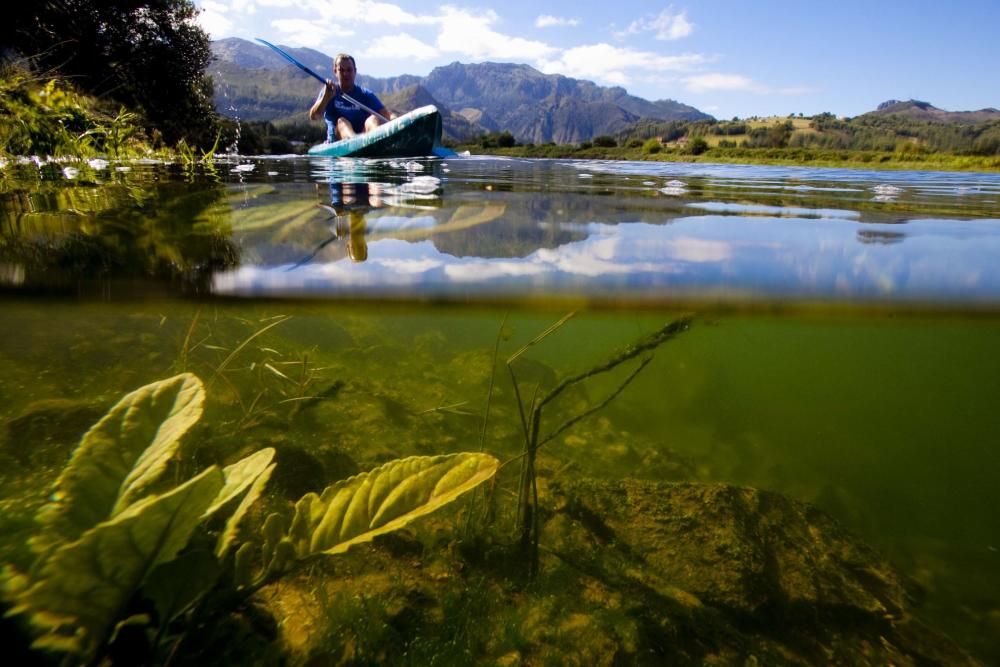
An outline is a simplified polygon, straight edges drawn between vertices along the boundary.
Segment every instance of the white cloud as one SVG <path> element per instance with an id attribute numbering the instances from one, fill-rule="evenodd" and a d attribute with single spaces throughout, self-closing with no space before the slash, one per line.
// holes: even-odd
<path id="1" fill-rule="evenodd" d="M 762 94 L 768 92 L 767 87 L 755 82 L 750 78 L 740 75 L 713 73 L 685 77 L 683 81 L 689 91 L 699 93 L 713 91 L 734 91 L 758 93 Z"/>
<path id="2" fill-rule="evenodd" d="M 326 47 L 333 37 L 344 37 L 353 35 L 353 31 L 305 19 L 279 19 L 271 22 L 271 26 L 282 34 L 281 41 L 291 44 L 319 49 Z"/>
<path id="3" fill-rule="evenodd" d="M 547 15 L 539 15 L 535 22 L 535 27 L 542 28 L 556 26 L 565 26 L 574 27 L 579 25 L 579 20 L 574 18 L 566 18 Z"/>
<path id="4" fill-rule="evenodd" d="M 434 59 L 440 55 L 439 51 L 434 47 L 425 43 L 406 33 L 401 33 L 394 35 L 387 35 L 379 37 L 372 41 L 364 51 L 364 55 L 369 58 L 402 59 L 420 61 Z"/>
<path id="5" fill-rule="evenodd" d="M 230 10 L 238 13 L 251 15 L 256 13 L 256 7 L 255 0 L 230 0 Z"/>
<path id="6" fill-rule="evenodd" d="M 545 43 L 502 34 L 490 27 L 499 20 L 499 16 L 491 9 L 477 15 L 460 8 L 444 5 L 440 19 L 441 25 L 437 40 L 437 48 L 443 52 L 455 52 L 474 59 L 493 58 L 516 62 L 535 61 L 549 56 L 557 50 Z"/>
<path id="7" fill-rule="evenodd" d="M 422 16 L 409 13 L 397 5 L 366 0 L 360 0 L 351 4 L 351 15 L 361 22 L 375 24 L 386 24 L 394 26 L 420 24 L 430 24 L 438 22 L 438 17 L 426 15 Z M 337 6 L 337 4 L 323 0 L 323 2 L 315 3 L 325 6 Z"/>
<path id="8" fill-rule="evenodd" d="M 757 94 L 796 96 L 816 92 L 816 90 L 808 87 L 792 87 L 776 88 L 757 82 L 750 78 L 741 75 L 717 73 L 707 73 L 683 77 L 683 83 L 689 92 L 698 93 L 722 91 L 729 92 L 747 92 Z"/>
<path id="9" fill-rule="evenodd" d="M 224 3 L 214 2 L 210 0 L 201 3 L 201 11 L 197 16 L 196 20 L 199 26 L 207 32 L 212 37 L 216 39 L 230 34 L 233 24 L 225 15 L 228 8 Z"/>
<path id="10" fill-rule="evenodd" d="M 625 31 L 618 36 L 654 31 L 657 40 L 672 41 L 689 36 L 693 31 L 695 25 L 688 21 L 685 10 L 675 14 L 672 7 L 669 7 L 658 15 L 633 21 Z"/>
<path id="11" fill-rule="evenodd" d="M 613 85 L 624 86 L 630 83 L 631 79 L 623 72 L 619 71 L 607 71 L 603 73 L 603 81 Z"/>
<path id="12" fill-rule="evenodd" d="M 326 0 L 296 0 L 293 5 L 301 14 L 310 15 L 312 20 L 331 26 L 355 26 L 359 24 L 386 25 L 396 26 L 407 25 L 432 24 L 439 22 L 439 17 L 431 15 L 415 15 L 395 4 L 368 0 L 354 0 L 350 5 L 350 13 L 345 13 L 343 4 Z M 283 7 L 288 0 L 263 0 Z"/>
<path id="13" fill-rule="evenodd" d="M 540 69 L 546 73 L 558 73 L 573 77 L 624 85 L 631 79 L 626 74 L 627 70 L 670 71 L 689 72 L 708 62 L 707 58 L 699 54 L 686 54 L 665 56 L 657 53 L 617 47 L 604 43 L 576 47 L 563 51 L 557 59 L 540 61 Z"/>

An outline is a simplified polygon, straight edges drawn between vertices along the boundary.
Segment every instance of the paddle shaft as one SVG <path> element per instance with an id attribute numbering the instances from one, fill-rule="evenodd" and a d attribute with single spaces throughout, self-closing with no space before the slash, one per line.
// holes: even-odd
<path id="1" fill-rule="evenodd" d="M 278 47 L 260 38 L 255 38 L 260 42 L 272 49 L 284 58 L 307 74 L 315 78 L 325 85 L 328 81 L 312 70 Z M 365 111 L 380 118 L 384 122 L 388 122 L 389 119 L 372 109 L 351 97 L 341 90 L 341 94 L 344 99 Z"/>

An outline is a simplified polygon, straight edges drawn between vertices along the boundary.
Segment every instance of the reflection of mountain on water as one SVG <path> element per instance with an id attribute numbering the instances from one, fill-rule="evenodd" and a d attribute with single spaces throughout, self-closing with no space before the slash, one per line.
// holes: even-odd
<path id="1" fill-rule="evenodd" d="M 889 231 L 867 230 L 859 230 L 857 233 L 857 239 L 859 243 L 868 244 L 879 244 L 886 245 L 900 243 L 905 239 L 905 234 L 901 232 Z"/>
<path id="2" fill-rule="evenodd" d="M 503 209 L 503 213 L 482 224 L 457 231 L 449 231 L 447 224 L 441 226 L 434 238 L 434 244 L 441 252 L 458 257 L 507 258 L 525 257 L 541 249 L 552 249 L 587 238 L 588 233 L 581 230 L 580 224 L 598 220 L 605 224 L 621 224 L 639 222 L 651 224 L 666 224 L 682 213 L 675 203 L 659 199 L 630 199 L 626 202 L 608 197 L 582 197 L 576 194 L 540 192 L 505 192 L 501 194 L 491 193 L 484 197 L 477 192 L 478 201 Z M 455 216 L 463 216 L 463 208 L 473 212 L 479 204 L 460 204 Z"/>

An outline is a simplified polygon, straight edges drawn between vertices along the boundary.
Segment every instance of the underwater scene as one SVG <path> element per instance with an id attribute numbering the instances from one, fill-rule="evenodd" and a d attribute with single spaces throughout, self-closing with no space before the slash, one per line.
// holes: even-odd
<path id="1" fill-rule="evenodd" d="M 0 165 L 0 629 L 11 664 L 792 665 L 832 664 L 1000 665 L 1000 419 L 1000 175 L 693 164 L 455 158 L 380 161 L 231 157 L 203 165 L 27 160 Z"/>

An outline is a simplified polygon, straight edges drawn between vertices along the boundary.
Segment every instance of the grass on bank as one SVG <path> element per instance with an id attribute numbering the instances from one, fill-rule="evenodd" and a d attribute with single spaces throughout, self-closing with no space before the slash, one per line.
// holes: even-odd
<path id="1" fill-rule="evenodd" d="M 143 116 L 125 108 L 80 92 L 71 82 L 63 78 L 36 74 L 17 63 L 0 62 L 0 157 L 33 156 L 85 159 L 99 157 L 115 159 L 130 159 L 152 157 L 181 159 L 184 163 L 211 160 L 215 147 L 205 153 L 190 147 L 183 140 L 173 147 L 167 146 L 155 130 L 149 131 Z"/>

